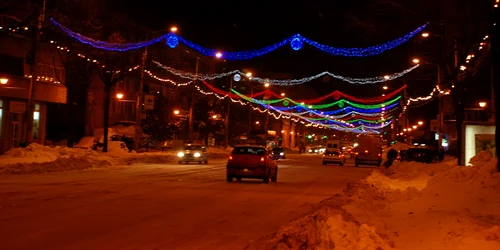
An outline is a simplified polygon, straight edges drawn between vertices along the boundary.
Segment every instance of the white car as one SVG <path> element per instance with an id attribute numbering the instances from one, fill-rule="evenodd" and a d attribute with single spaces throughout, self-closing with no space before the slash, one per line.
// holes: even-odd
<path id="1" fill-rule="evenodd" d="M 322 157 L 323 163 L 323 165 L 327 165 L 329 163 L 339 164 L 342 167 L 345 162 L 345 158 L 343 154 L 339 151 L 336 151 L 326 150 Z"/>

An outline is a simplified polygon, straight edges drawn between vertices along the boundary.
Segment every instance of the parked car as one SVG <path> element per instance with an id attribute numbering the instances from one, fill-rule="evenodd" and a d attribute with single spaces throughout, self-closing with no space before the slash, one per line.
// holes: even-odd
<path id="1" fill-rule="evenodd" d="M 323 155 L 323 165 L 327 165 L 329 163 L 340 164 L 338 165 L 343 166 L 346 160 L 345 161 L 345 156 L 340 151 L 326 150 L 324 154 Z"/>
<path id="2" fill-rule="evenodd" d="M 197 162 L 200 164 L 205 163 L 203 164 L 208 164 L 208 154 L 207 150 L 205 146 L 201 144 L 185 144 L 183 150 L 179 152 L 178 153 L 178 160 L 179 164 L 193 162 Z"/>
<path id="3" fill-rule="evenodd" d="M 278 147 L 272 149 L 272 153 L 273 155 L 275 160 L 280 159 L 285 159 L 286 157 L 284 148 Z"/>
<path id="4" fill-rule="evenodd" d="M 410 148 L 406 151 L 405 156 L 406 154 L 405 160 L 409 162 L 412 161 L 426 163 L 431 163 L 438 162 L 439 155 L 437 150 L 435 150 L 428 148 Z"/>
<path id="5" fill-rule="evenodd" d="M 278 166 L 274 160 L 271 152 L 263 146 L 236 146 L 229 157 L 226 170 L 226 176 L 227 182 L 232 182 L 233 178 L 235 178 L 239 181 L 243 178 L 263 179 L 264 183 L 269 183 L 269 178 L 273 182 L 277 181 Z"/>

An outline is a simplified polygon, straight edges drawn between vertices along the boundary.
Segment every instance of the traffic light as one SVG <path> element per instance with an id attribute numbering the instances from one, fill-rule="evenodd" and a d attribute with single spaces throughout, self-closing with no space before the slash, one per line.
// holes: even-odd
<path id="1" fill-rule="evenodd" d="M 307 137 L 308 139 L 312 139 L 312 135 L 308 135 Z"/>

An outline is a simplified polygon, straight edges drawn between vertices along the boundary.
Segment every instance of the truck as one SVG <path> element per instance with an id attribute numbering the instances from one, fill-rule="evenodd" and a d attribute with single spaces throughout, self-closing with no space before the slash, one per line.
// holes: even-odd
<path id="1" fill-rule="evenodd" d="M 332 151 L 342 151 L 342 141 L 340 140 L 328 140 L 327 142 L 326 149 Z"/>
<path id="2" fill-rule="evenodd" d="M 382 162 L 382 150 L 380 138 L 373 136 L 360 136 L 357 143 L 355 159 L 355 167 L 358 167 L 360 165 L 371 165 L 380 166 Z"/>

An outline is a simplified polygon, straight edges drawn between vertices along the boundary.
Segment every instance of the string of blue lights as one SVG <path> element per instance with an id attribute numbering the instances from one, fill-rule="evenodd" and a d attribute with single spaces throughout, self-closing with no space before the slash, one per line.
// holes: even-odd
<path id="1" fill-rule="evenodd" d="M 176 34 L 171 32 L 147 41 L 131 43 L 113 43 L 102 41 L 98 41 L 75 32 L 69 29 L 51 18 L 52 24 L 64 32 L 69 36 L 84 44 L 100 49 L 111 51 L 120 51 L 120 52 L 139 49 L 163 41 L 171 48 L 176 48 L 180 42 L 205 56 L 214 56 L 218 58 L 229 60 L 245 60 L 259 57 L 274 51 L 279 48 L 289 44 L 292 49 L 296 51 L 302 49 L 304 43 L 314 47 L 319 50 L 334 56 L 355 57 L 362 57 L 378 55 L 384 52 L 392 49 L 406 42 L 425 28 L 427 24 L 421 26 L 404 36 L 382 44 L 363 48 L 338 48 L 326 45 L 320 43 L 304 37 L 299 34 L 294 35 L 281 41 L 266 47 L 258 49 L 245 51 L 235 52 L 222 51 L 214 49 L 205 48 L 182 37 Z"/>

